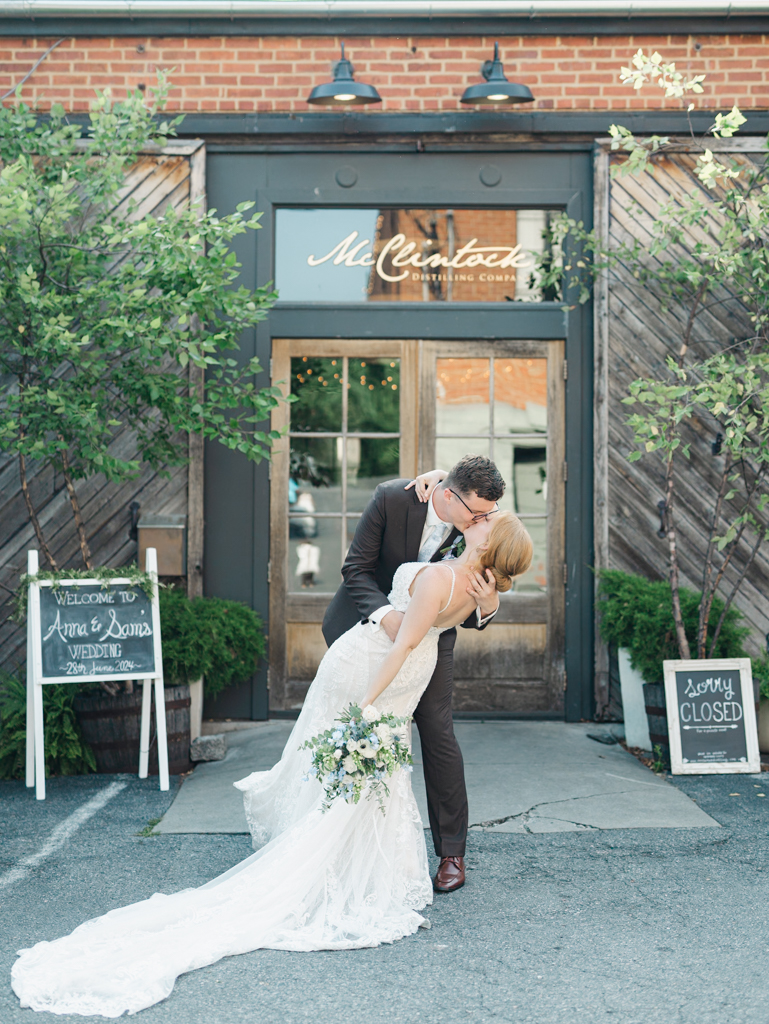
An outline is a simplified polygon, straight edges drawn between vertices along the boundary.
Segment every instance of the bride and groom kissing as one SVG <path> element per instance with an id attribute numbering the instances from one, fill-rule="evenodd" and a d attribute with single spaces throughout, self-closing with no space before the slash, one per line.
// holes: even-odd
<path id="1" fill-rule="evenodd" d="M 256 852 L 203 886 L 167 895 L 160 893 L 80 925 L 69 935 L 22 951 L 12 970 L 12 985 L 23 1006 L 42 1011 L 111 1017 L 136 1012 L 169 996 L 179 975 L 230 956 L 263 948 L 305 951 L 370 947 L 403 938 L 427 923 L 419 912 L 433 900 L 433 891 L 450 892 L 463 886 L 468 811 L 462 757 L 454 735 L 451 710 L 455 627 L 484 629 L 497 611 L 499 594 L 531 565 L 532 541 L 518 517 L 497 507 L 505 485 L 494 463 L 480 456 L 466 456 L 446 475 L 437 471 L 410 482 L 398 480 L 379 485 L 359 523 L 342 570 L 343 582 L 324 617 L 323 632 L 329 645 L 280 760 L 270 771 L 255 772 L 234 784 L 243 794 L 245 812 Z M 420 732 L 432 841 L 441 863 L 431 881 L 423 827 L 406 770 L 393 773 L 382 805 L 364 795 L 357 804 L 338 799 L 324 810 L 325 791 L 318 778 L 308 778 L 308 741 L 337 725 L 340 713 L 351 705 L 414 720 Z"/>

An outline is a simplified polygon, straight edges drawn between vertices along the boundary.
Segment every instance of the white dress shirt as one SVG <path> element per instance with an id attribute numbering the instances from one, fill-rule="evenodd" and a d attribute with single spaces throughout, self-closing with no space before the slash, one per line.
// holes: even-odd
<path id="1" fill-rule="evenodd" d="M 435 529 L 443 529 L 445 534 L 444 541 L 448 538 L 453 528 L 451 524 L 443 521 L 436 511 L 431 497 L 429 503 L 425 522 L 420 540 L 420 550 L 425 543 L 433 537 Z M 369 620 L 376 629 L 380 627 L 382 618 L 389 612 L 394 610 L 391 605 L 387 604 L 378 609 L 369 616 Z M 482 626 L 493 618 L 498 608 L 483 619 L 479 606 L 476 610 L 478 626 Z"/>

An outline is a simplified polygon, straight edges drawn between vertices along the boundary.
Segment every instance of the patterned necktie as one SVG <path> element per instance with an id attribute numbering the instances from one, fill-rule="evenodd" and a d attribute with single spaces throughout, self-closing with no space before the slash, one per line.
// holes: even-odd
<path id="1" fill-rule="evenodd" d="M 447 527 L 442 524 L 434 527 L 432 533 L 424 542 L 418 553 L 418 562 L 426 562 L 430 561 L 441 545 L 447 534 Z"/>

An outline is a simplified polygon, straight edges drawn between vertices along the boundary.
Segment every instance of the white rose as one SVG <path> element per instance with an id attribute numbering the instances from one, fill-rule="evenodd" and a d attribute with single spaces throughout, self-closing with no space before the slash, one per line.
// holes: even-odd
<path id="1" fill-rule="evenodd" d="M 357 770 L 357 766 L 355 760 L 350 756 L 346 756 L 342 763 L 344 768 L 347 773 L 355 773 Z"/>
<path id="2" fill-rule="evenodd" d="M 392 730 L 390 726 L 385 723 L 381 723 L 375 727 L 374 731 L 382 744 L 389 745 L 392 739 Z"/>
<path id="3" fill-rule="evenodd" d="M 344 785 L 345 783 L 345 785 L 354 783 L 354 779 L 350 774 L 343 776 L 342 780 L 341 780 Z"/>
<path id="4" fill-rule="evenodd" d="M 378 721 L 381 716 L 379 712 L 374 705 L 367 705 L 362 712 L 362 719 L 368 723 L 372 723 Z"/>
<path id="5" fill-rule="evenodd" d="M 360 748 L 359 742 L 353 739 L 348 739 L 346 742 L 346 747 L 349 753 L 357 752 Z"/>
<path id="6" fill-rule="evenodd" d="M 334 752 L 333 757 L 337 760 L 339 760 L 342 756 L 342 750 L 338 747 Z"/>

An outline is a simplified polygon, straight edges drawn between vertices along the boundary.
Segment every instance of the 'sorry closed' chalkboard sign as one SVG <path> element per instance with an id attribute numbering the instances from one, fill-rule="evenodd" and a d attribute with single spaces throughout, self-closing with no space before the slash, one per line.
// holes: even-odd
<path id="1" fill-rule="evenodd" d="M 151 600 L 139 586 L 123 583 L 113 583 L 107 588 L 99 584 L 78 582 L 54 587 L 40 586 L 40 641 L 43 681 L 66 678 L 98 677 L 139 678 L 156 674 L 155 641 Z"/>
<path id="2" fill-rule="evenodd" d="M 672 774 L 698 774 L 740 772 L 760 772 L 760 764 L 750 658 L 696 661 L 664 661 L 666 698 Z"/>

